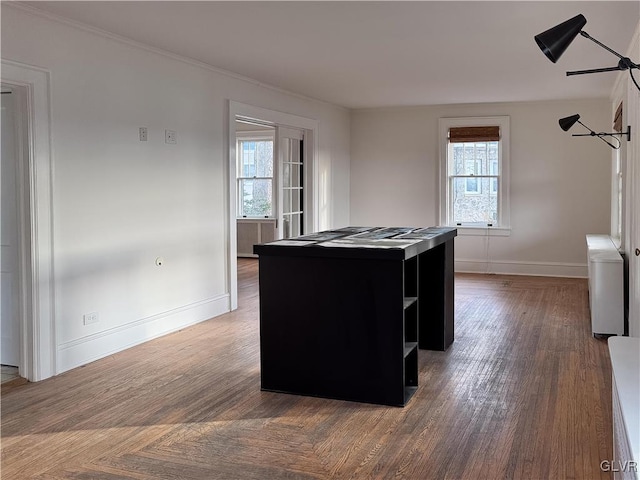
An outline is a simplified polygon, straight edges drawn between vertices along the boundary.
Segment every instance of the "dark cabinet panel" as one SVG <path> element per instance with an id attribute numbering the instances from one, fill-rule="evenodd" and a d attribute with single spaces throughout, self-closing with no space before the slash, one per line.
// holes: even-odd
<path id="1" fill-rule="evenodd" d="M 334 232 L 322 232 L 314 235 L 315 244 L 306 237 L 286 241 L 254 246 L 254 251 L 259 254 L 261 387 L 265 390 L 398 406 L 405 405 L 418 386 L 418 345 L 423 348 L 423 337 L 437 336 L 438 340 L 429 339 L 424 345 L 437 345 L 436 349 L 445 349 L 453 340 L 453 317 L 448 327 L 441 317 L 447 313 L 446 301 L 436 301 L 435 297 L 450 291 L 440 285 L 434 292 L 427 292 L 427 287 L 448 280 L 453 284 L 453 270 L 449 277 L 444 270 L 449 264 L 438 256 L 448 253 L 447 249 L 438 249 L 434 255 L 426 255 L 431 249 L 420 250 L 415 240 L 409 243 L 411 250 L 408 255 L 406 249 L 386 247 L 377 251 L 372 246 L 322 246 L 341 237 Z M 446 232 L 441 247 L 450 242 L 452 252 L 455 230 Z M 424 307 L 437 309 L 433 315 L 423 311 Z M 386 241 L 387 237 L 381 237 L 367 242 Z M 441 341 L 450 331 L 450 341 Z M 432 273 L 422 271 L 426 266 Z"/>

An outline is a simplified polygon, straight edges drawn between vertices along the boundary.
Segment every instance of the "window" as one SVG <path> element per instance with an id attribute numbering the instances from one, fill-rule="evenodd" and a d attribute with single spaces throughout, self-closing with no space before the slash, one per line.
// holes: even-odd
<path id="1" fill-rule="evenodd" d="M 613 154 L 612 184 L 611 217 L 611 235 L 619 248 L 622 244 L 623 230 L 624 175 L 623 172 L 623 160 L 621 156 L 622 149 L 616 149 Z M 621 102 L 615 112 L 613 126 L 615 132 L 622 132 L 623 118 L 623 103 Z"/>
<path id="2" fill-rule="evenodd" d="M 509 221 L 508 175 L 509 159 L 509 117 L 497 117 L 440 118 L 441 154 L 441 224 L 472 229 L 482 228 L 483 233 L 487 228 L 500 229 L 508 233 Z"/>
<path id="3" fill-rule="evenodd" d="M 274 142 L 272 136 L 239 135 L 237 141 L 237 171 L 238 217 L 270 217 L 274 215 L 274 193 L 273 189 L 274 161 L 273 155 L 274 151 Z"/>
<path id="4" fill-rule="evenodd" d="M 611 234 L 620 247 L 622 239 L 622 233 L 623 220 L 622 216 L 623 210 L 623 176 L 620 150 L 615 150 L 614 153 L 615 158 L 614 162 L 612 194 L 612 221 Z"/>

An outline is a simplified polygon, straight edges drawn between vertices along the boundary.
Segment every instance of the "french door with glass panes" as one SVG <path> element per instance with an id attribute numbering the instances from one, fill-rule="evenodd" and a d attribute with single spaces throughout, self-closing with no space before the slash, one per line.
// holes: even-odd
<path id="1" fill-rule="evenodd" d="M 277 126 L 277 133 L 278 167 L 279 174 L 278 203 L 278 238 L 290 238 L 304 234 L 304 194 L 303 190 L 304 182 L 304 167 L 303 156 L 304 149 L 303 130 Z"/>

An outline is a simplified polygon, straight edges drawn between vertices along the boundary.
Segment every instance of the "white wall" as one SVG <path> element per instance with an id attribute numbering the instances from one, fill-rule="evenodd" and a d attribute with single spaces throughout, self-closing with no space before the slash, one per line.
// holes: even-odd
<path id="1" fill-rule="evenodd" d="M 2 58 L 50 70 L 52 119 L 55 322 L 58 373 L 148 339 L 227 311 L 229 307 L 225 268 L 228 233 L 224 223 L 228 211 L 224 170 L 227 99 L 319 120 L 320 223 L 321 229 L 349 224 L 349 111 L 261 86 L 213 70 L 53 20 L 2 3 Z M 164 129 L 177 130 L 178 145 L 164 144 Z M 99 323 L 83 326 L 83 313 L 99 312 Z M 148 127 L 148 142 L 139 142 L 137 130 L 142 126 Z M 162 268 L 155 265 L 156 256 L 165 258 Z"/>
<path id="2" fill-rule="evenodd" d="M 571 137 L 570 133 L 581 133 L 579 125 L 566 134 L 558 127 L 558 119 L 578 112 L 583 122 L 595 130 L 604 131 L 611 127 L 610 104 L 607 99 L 597 100 L 434 106 L 395 109 L 359 110 L 351 114 L 351 224 L 429 226 L 438 224 L 439 194 L 438 118 L 448 117 L 509 115 L 511 124 L 511 235 L 507 237 L 491 237 L 489 245 L 485 236 L 459 236 L 456 240 L 456 265 L 459 270 L 552 275 L 586 276 L 586 254 L 585 233 L 609 233 L 610 164 L 610 147 L 596 139 Z"/>

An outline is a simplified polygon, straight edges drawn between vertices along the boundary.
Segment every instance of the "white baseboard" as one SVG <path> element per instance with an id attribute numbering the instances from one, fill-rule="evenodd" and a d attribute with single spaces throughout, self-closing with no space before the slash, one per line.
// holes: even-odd
<path id="1" fill-rule="evenodd" d="M 496 274 L 538 276 L 560 277 L 583 278 L 587 278 L 587 264 L 543 262 L 498 261 L 493 261 L 489 262 L 481 260 L 455 259 L 455 271 L 462 273 L 473 273 Z"/>
<path id="2" fill-rule="evenodd" d="M 72 369 L 153 339 L 201 322 L 220 315 L 230 311 L 230 297 L 228 293 L 217 297 L 181 307 L 132 322 L 128 324 L 59 345 L 57 353 L 57 374 Z"/>

